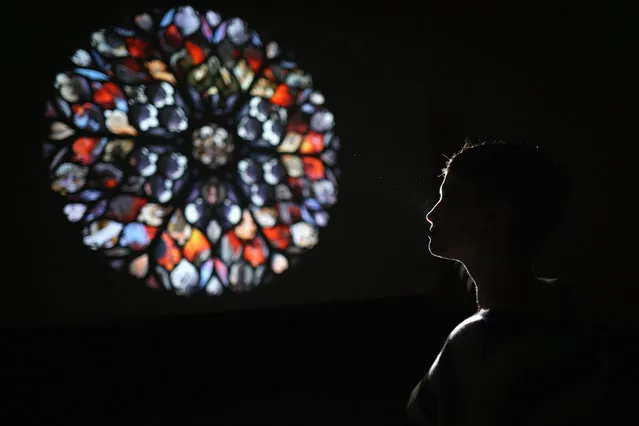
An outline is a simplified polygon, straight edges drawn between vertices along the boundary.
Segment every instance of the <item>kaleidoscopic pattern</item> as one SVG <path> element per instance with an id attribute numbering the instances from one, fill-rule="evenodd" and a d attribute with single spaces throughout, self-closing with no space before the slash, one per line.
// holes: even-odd
<path id="1" fill-rule="evenodd" d="M 337 156 L 340 141 L 333 133 L 333 114 L 324 107 L 324 97 L 312 87 L 312 79 L 273 42 L 266 43 L 239 18 L 222 20 L 219 14 L 183 6 L 162 13 L 158 11 L 138 15 L 118 27 L 95 31 L 88 43 L 73 54 L 68 70 L 56 75 L 53 94 L 45 109 L 47 128 L 44 154 L 50 167 L 51 188 L 65 198 L 64 212 L 68 220 L 81 226 L 83 244 L 100 253 L 112 267 L 142 279 L 152 288 L 165 288 L 182 295 L 203 292 L 215 296 L 226 290 L 244 292 L 287 270 L 304 252 L 317 245 L 319 230 L 328 224 L 328 208 L 337 202 Z"/>

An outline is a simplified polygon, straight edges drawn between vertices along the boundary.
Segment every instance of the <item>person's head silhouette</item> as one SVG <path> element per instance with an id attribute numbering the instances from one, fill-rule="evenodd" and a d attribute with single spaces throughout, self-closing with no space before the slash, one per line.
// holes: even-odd
<path id="1" fill-rule="evenodd" d="M 534 272 L 533 263 L 543 244 L 563 219 L 570 195 L 570 180 L 564 168 L 537 147 L 499 142 L 473 144 L 468 141 L 447 162 L 444 168 L 439 200 L 426 217 L 430 225 L 429 250 L 434 256 L 459 261 L 465 266 L 477 288 L 477 301 L 480 308 L 512 305 L 522 301 L 539 282 Z"/>

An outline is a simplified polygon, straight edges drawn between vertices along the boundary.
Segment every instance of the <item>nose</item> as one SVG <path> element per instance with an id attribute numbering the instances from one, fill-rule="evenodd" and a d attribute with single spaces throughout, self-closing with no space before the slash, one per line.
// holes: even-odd
<path id="1" fill-rule="evenodd" d="M 437 204 L 427 213 L 426 218 L 426 220 L 431 226 L 432 227 L 434 223 L 435 216 L 437 205 Z"/>

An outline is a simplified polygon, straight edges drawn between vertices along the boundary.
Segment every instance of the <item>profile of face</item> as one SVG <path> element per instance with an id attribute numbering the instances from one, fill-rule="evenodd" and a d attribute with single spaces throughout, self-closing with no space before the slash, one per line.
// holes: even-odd
<path id="1" fill-rule="evenodd" d="M 490 246 L 489 243 L 503 237 L 503 231 L 505 223 L 504 211 L 499 204 L 479 201 L 474 184 L 467 178 L 450 168 L 440 187 L 440 198 L 433 208 L 428 212 L 426 219 L 430 225 L 429 242 L 429 252 L 436 257 L 464 262 L 475 258 Z"/>

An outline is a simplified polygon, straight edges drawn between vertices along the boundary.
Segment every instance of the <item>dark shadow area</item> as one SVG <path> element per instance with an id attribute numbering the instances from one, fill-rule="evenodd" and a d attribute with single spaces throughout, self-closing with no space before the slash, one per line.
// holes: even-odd
<path id="1" fill-rule="evenodd" d="M 71 327 L 53 327 L 7 334 L 3 343 L 9 350 L 3 369 L 3 382 L 11 391 L 4 405 L 4 414 L 25 424 L 93 422 L 99 424 L 128 421 L 237 424 L 262 424 L 266 422 L 285 424 L 371 424 L 375 425 L 408 424 L 404 408 L 410 391 L 438 351 L 447 334 L 469 312 L 454 311 L 430 298 L 414 296 L 367 303 L 349 303 L 182 318 L 163 318 Z M 546 371 L 549 376 L 534 375 L 538 385 L 568 402 L 576 387 L 596 402 L 580 408 L 589 413 L 590 424 L 605 424 L 628 416 L 636 384 L 635 364 L 638 349 L 633 336 L 600 328 L 593 334 L 596 350 L 569 367 L 571 371 Z M 557 383 L 558 378 L 571 376 L 573 381 Z M 523 414 L 531 407 L 520 407 Z M 558 406 L 558 419 L 563 414 Z"/>
<path id="2" fill-rule="evenodd" d="M 437 195 L 439 170 L 446 156 L 459 147 L 466 136 L 538 143 L 570 168 L 577 186 L 567 220 L 537 263 L 540 275 L 565 277 L 573 283 L 578 298 L 593 309 L 593 340 L 597 349 L 583 365 L 596 376 L 584 384 L 600 397 L 591 424 L 611 424 L 627 416 L 637 379 L 635 244 L 636 138 L 629 130 L 631 104 L 623 75 L 634 53 L 624 11 L 575 8 L 530 9 L 524 6 L 475 4 L 427 6 L 396 1 L 391 5 L 347 8 L 344 2 L 310 4 L 270 1 L 204 5 L 227 15 L 241 15 L 255 28 L 277 40 L 311 72 L 335 115 L 342 142 L 340 200 L 319 245 L 299 265 L 274 283 L 244 295 L 184 299 L 150 289 L 105 267 L 85 249 L 65 221 L 60 200 L 48 190 L 40 153 L 38 129 L 42 97 L 64 57 L 95 28 L 130 10 L 162 5 L 142 2 L 102 5 L 74 2 L 27 5 L 19 15 L 21 34 L 5 53 L 11 76 L 9 91 L 16 98 L 11 113 L 10 185 L 14 190 L 4 202 L 14 210 L 10 227 L 12 243 L 4 278 L 2 379 L 11 392 L 2 409 L 4 424 L 108 423 L 136 421 L 189 424 L 408 424 L 404 409 L 411 390 L 435 358 L 449 332 L 476 308 L 455 265 L 428 256 L 424 216 Z"/>

